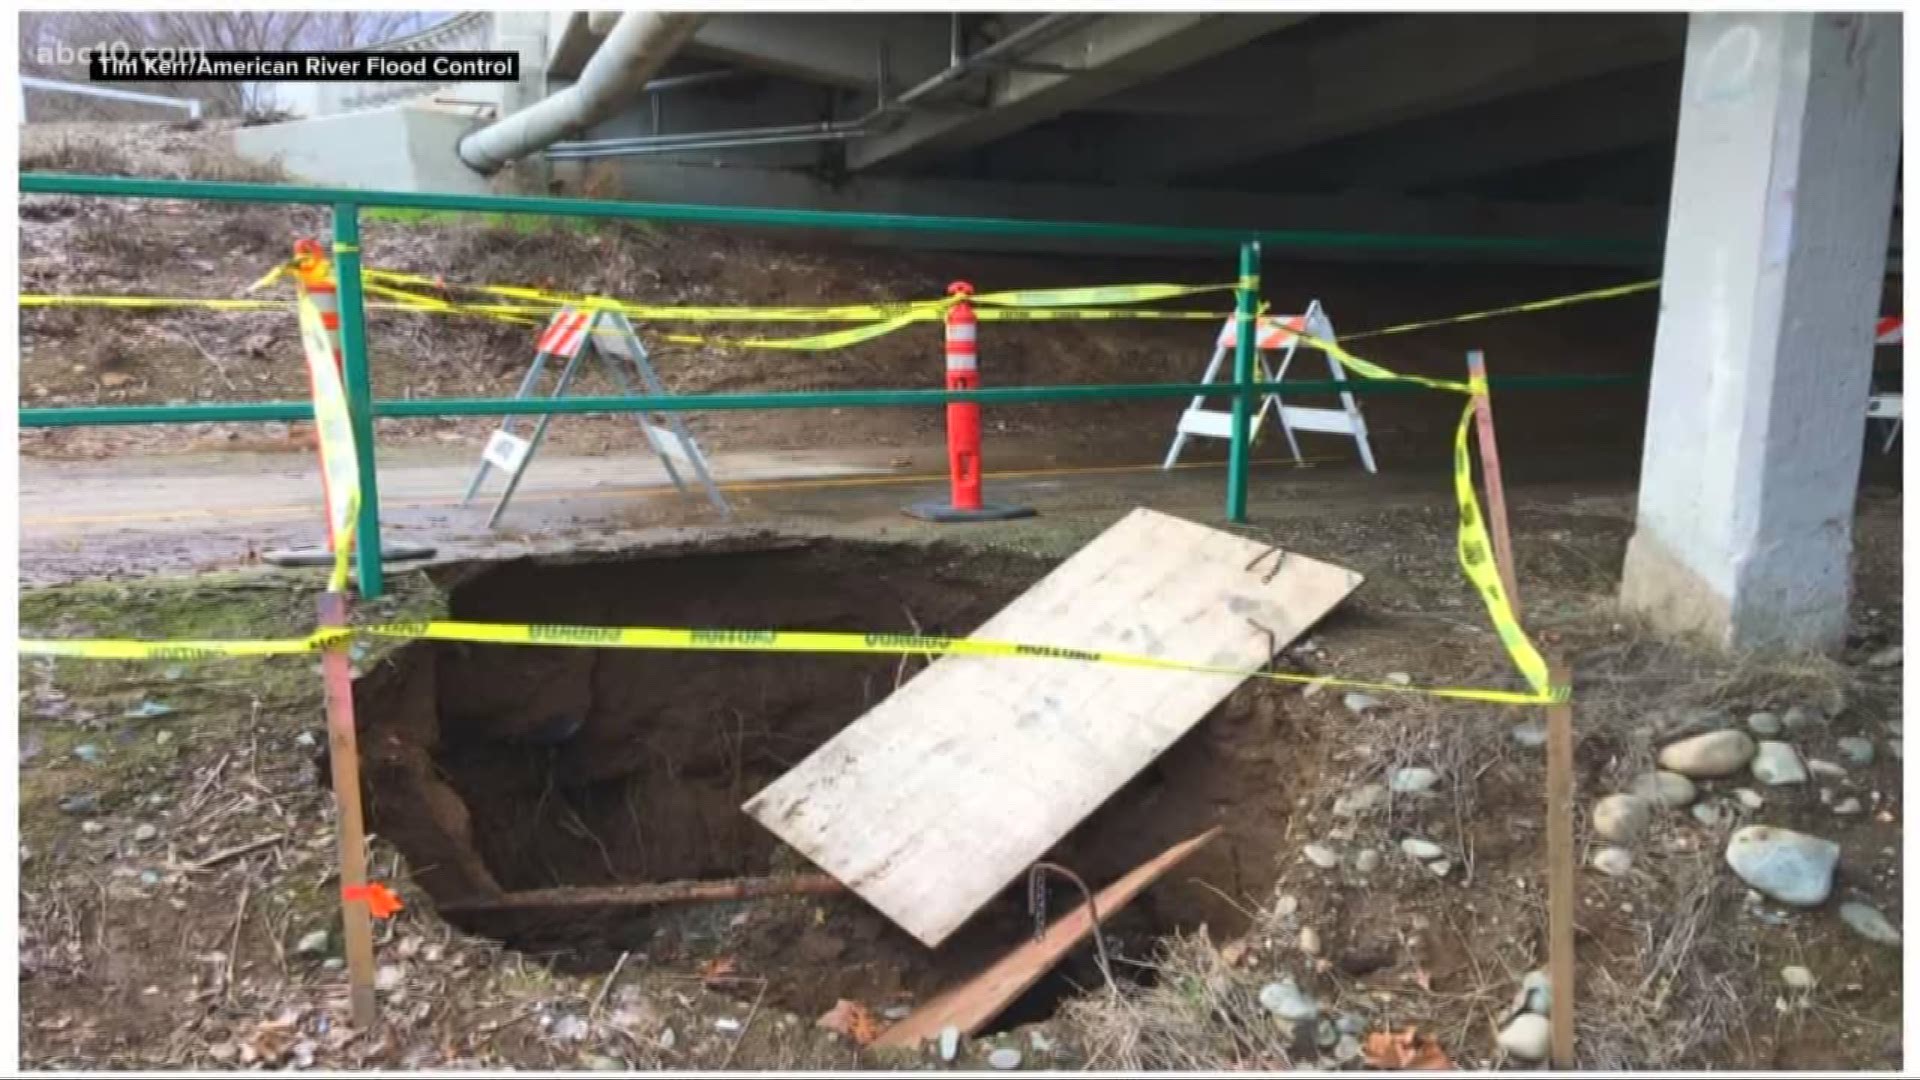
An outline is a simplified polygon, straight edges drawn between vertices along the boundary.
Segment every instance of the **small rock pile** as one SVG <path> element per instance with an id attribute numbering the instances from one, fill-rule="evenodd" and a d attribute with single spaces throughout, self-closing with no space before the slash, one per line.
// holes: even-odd
<path id="1" fill-rule="evenodd" d="M 1817 778 L 1836 781 L 1845 779 L 1848 767 L 1819 759 L 1804 758 L 1793 743 L 1769 737 L 1782 734 L 1804 740 L 1822 733 L 1829 718 L 1812 710 L 1794 706 L 1781 715 L 1761 710 L 1746 718 L 1745 730 L 1729 725 L 1678 739 L 1658 750 L 1658 770 L 1634 776 L 1623 791 L 1597 799 L 1590 812 L 1591 831 L 1602 842 L 1587 859 L 1593 870 L 1616 878 L 1632 873 L 1634 845 L 1646 834 L 1659 811 L 1687 808 L 1699 824 L 1715 829 L 1761 811 L 1768 800 L 1759 791 L 1742 786 L 1721 797 L 1705 791 L 1705 785 L 1747 774 L 1763 789 L 1805 785 Z M 1728 866 L 1761 897 L 1797 907 L 1816 907 L 1829 899 L 1842 848 L 1831 840 L 1786 828 L 1755 823 L 1734 828 L 1727 840 L 1724 858 Z M 1851 900 L 1841 906 L 1840 918 L 1865 939 L 1898 945 L 1899 932 L 1869 905 Z M 1875 746 L 1870 738 L 1846 735 L 1833 744 L 1849 765 L 1861 767 L 1874 761 Z M 1835 803 L 1831 789 L 1822 789 L 1820 801 L 1839 817 L 1863 813 L 1862 801 L 1850 796 Z M 1515 1038 L 1526 1044 L 1526 1024 Z"/>

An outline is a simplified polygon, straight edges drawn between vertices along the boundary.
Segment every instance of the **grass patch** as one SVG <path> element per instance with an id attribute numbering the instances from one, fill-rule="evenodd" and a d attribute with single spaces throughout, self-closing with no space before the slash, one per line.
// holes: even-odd
<path id="1" fill-rule="evenodd" d="M 388 207 L 367 207 L 362 210 L 363 220 L 404 225 L 476 224 L 484 228 L 505 230 L 522 235 L 531 236 L 552 232 L 592 233 L 598 228 L 594 219 L 577 217 L 521 213 L 455 211 L 418 208 Z"/>
<path id="2" fill-rule="evenodd" d="M 19 689 L 21 754 L 35 766 L 21 772 L 21 825 L 30 843 L 36 831 L 71 829 L 59 816 L 58 803 L 69 796 L 90 795 L 104 812 L 131 806 L 178 767 L 188 750 L 242 738 L 262 720 L 285 720 L 289 728 L 319 713 L 322 697 L 316 657 L 287 656 L 182 662 L 95 661 L 70 658 L 23 658 Z M 20 604 L 22 637 L 132 637 L 145 640 L 289 637 L 306 633 L 314 626 L 315 598 L 325 584 L 319 573 L 263 574 L 255 572 L 126 583 L 89 582 L 24 592 Z M 393 577 L 394 593 L 363 605 L 359 617 L 370 620 L 425 618 L 444 612 L 444 597 L 425 574 L 403 574 Z M 354 645 L 355 664 L 365 666 L 401 643 L 367 640 Z"/>

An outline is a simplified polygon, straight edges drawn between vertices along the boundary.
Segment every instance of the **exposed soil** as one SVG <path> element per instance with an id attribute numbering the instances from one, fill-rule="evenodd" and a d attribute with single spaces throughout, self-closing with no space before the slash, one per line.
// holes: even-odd
<path id="1" fill-rule="evenodd" d="M 586 652 L 499 664 L 508 649 L 467 660 L 440 650 L 363 657 L 368 756 L 409 775 L 369 774 L 377 872 L 409 900 L 379 947 L 396 980 L 376 1036 L 345 1034 L 338 972 L 293 949 L 309 929 L 334 925 L 328 799 L 313 775 L 318 683 L 297 660 L 155 670 L 69 661 L 22 666 L 23 1038 L 29 1061 L 47 1065 L 321 1064 L 827 1068 L 893 1063 L 813 1029 L 810 1008 L 834 993 L 879 1010 L 916 1001 L 1016 942 L 1026 922 L 1017 892 L 979 919 L 979 937 L 930 955 L 848 900 L 696 906 L 643 919 L 573 920 L 570 935 L 511 926 L 451 928 L 434 906 L 494 874 L 509 887 L 794 867 L 743 828 L 729 847 L 733 753 L 746 786 L 846 719 L 892 686 L 895 663 L 846 659 L 797 676 L 771 658 L 741 655 L 730 679 L 704 657 L 601 659 L 604 672 L 653 670 L 646 703 L 617 695 L 639 679 L 569 677 Z M 1526 711 L 1398 698 L 1358 718 L 1331 692 L 1244 687 L 1062 846 L 1059 857 L 1094 882 L 1211 823 L 1226 837 L 1141 897 L 1115 925 L 1125 997 L 1051 998 L 1067 986 L 1099 987 L 1083 956 L 1000 1026 L 1026 1025 L 965 1049 L 964 1062 L 1015 1039 L 1034 1064 L 1218 1068 L 1315 1062 L 1257 1003 L 1257 990 L 1283 973 L 1372 1032 L 1418 1026 L 1463 1067 L 1496 1064 L 1490 1033 L 1523 972 L 1544 961 L 1539 759 L 1507 736 Z M 1833 758 L 1838 735 L 1873 737 L 1881 757 L 1829 786 L 1870 806 L 1855 817 L 1835 816 L 1815 785 L 1769 790 L 1758 821 L 1808 829 L 1843 844 L 1836 898 L 1810 911 L 1751 904 L 1720 858 L 1729 824 L 1706 828 L 1680 810 L 1660 816 L 1625 879 L 1580 872 L 1581 1057 L 1594 1067 L 1884 1068 L 1900 1059 L 1901 955 L 1842 926 L 1833 908 L 1856 897 L 1900 917 L 1903 789 L 1888 739 L 1901 717 L 1898 674 L 1862 662 L 1900 637 L 1900 499 L 1869 488 L 1857 518 L 1856 604 L 1845 662 L 1730 658 L 1651 636 L 1610 606 L 1631 504 L 1613 496 L 1518 504 L 1513 522 L 1530 627 L 1574 666 L 1581 808 L 1644 768 L 1676 714 L 1707 707 L 1731 717 L 1796 704 L 1837 712 L 1817 734 L 1795 737 L 1806 755 Z M 1001 554 L 983 533 L 959 550 L 831 545 L 762 554 L 654 557 L 575 566 L 508 563 L 426 591 L 421 574 L 396 576 L 400 597 L 371 617 L 574 618 L 640 622 L 912 626 L 961 628 L 1085 538 L 1066 532 L 1043 559 Z M 1368 584 L 1289 655 L 1300 669 L 1479 686 L 1511 678 L 1450 556 L 1451 506 L 1296 517 L 1280 527 L 1292 548 L 1360 569 Z M 297 632 L 311 617 L 310 578 L 253 577 L 40 589 L 22 602 L 27 634 L 197 636 Z M 624 748 L 636 774 L 661 776 L 652 747 L 712 763 L 673 820 L 704 823 L 719 842 L 640 847 L 605 795 L 559 783 L 535 817 L 548 748 L 519 747 L 519 765 L 487 744 L 546 718 L 519 705 L 455 713 L 443 707 L 483 677 L 509 702 L 528 703 L 562 685 L 588 690 L 590 755 L 552 753 L 558 774 L 594 777 Z M 1339 795 L 1412 764 L 1442 773 L 1438 796 L 1403 799 L 1359 821 L 1330 815 Z M 537 841 L 557 875 L 507 842 L 469 845 L 465 871 L 437 858 L 462 847 L 406 834 L 404 821 L 461 819 L 455 803 L 477 823 Z M 1299 855 L 1307 841 L 1383 855 L 1373 874 L 1316 869 Z M 1397 841 L 1416 834 L 1443 845 L 1453 862 L 1444 878 L 1398 855 Z M 395 801 L 424 795 L 420 769 L 438 757 L 448 788 L 440 819 Z M 699 692 L 739 705 L 701 745 Z M 637 745 L 600 741 L 623 707 L 644 723 Z M 1819 981 L 1811 994 L 1783 993 L 1780 966 L 1808 965 Z M 186 720 L 127 718 L 147 698 Z M 1300 954 L 1297 934 L 1310 925 L 1322 939 L 1318 958 Z M 566 831 L 569 806 L 609 850 Z M 264 838 L 267 845 L 192 872 L 198 862 Z M 1055 1049 L 1038 1055 L 1025 1034 L 1037 1023 Z M 98 810 L 62 811 L 60 801 L 91 794 Z M 741 734 L 799 732 L 793 747 Z M 615 986 L 605 976 L 622 948 L 631 953 Z M 1704 784 L 1712 799 L 1751 779 Z"/>
<path id="2" fill-rule="evenodd" d="M 806 863 L 742 813 L 739 806 L 923 666 L 884 656 L 827 664 L 802 656 L 480 648 L 425 642 L 400 649 L 357 690 L 368 724 L 372 824 L 420 868 L 416 879 L 442 904 L 519 890 L 761 875 L 805 869 Z M 942 547 L 825 542 L 736 551 L 659 551 L 639 559 L 548 565 L 527 561 L 474 570 L 449 594 L 452 618 L 586 624 L 772 627 L 965 634 L 1045 573 L 1045 560 Z M 1033 932 L 1023 879 L 939 950 L 929 950 L 852 896 L 643 910 L 460 915 L 456 924 L 576 969 L 608 966 L 624 950 L 687 966 L 716 954 L 731 957 L 738 975 L 767 978 L 767 1003 L 815 1016 L 843 997 L 881 1007 L 912 1004 L 974 972 Z M 1228 898 L 1266 889 L 1290 804 L 1272 736 L 1286 709 L 1282 687 L 1258 685 L 1235 695 L 1047 856 L 1099 887 L 1180 840 L 1221 824 L 1226 833 L 1106 926 L 1110 951 L 1142 961 L 1158 934 L 1208 925 L 1237 934 L 1247 921 Z M 1012 1012 L 1036 1020 L 1067 985 L 1094 975 L 1089 945 L 1060 979 L 1042 986 Z M 1052 881 L 1054 913 L 1077 902 L 1070 887 Z"/>

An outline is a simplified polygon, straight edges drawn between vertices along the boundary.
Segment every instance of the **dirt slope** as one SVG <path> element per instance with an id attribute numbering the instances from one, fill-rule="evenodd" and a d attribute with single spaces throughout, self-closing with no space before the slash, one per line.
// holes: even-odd
<path id="1" fill-rule="evenodd" d="M 665 304 L 810 305 L 936 297 L 960 277 L 989 289 L 1152 281 L 1215 282 L 1231 275 L 1227 257 L 1189 261 L 913 253 L 859 247 L 834 234 L 778 235 L 619 223 L 368 211 L 364 232 L 368 264 L 471 282 L 538 284 Z M 294 399 L 305 393 L 292 318 L 284 313 L 30 309 L 23 311 L 21 401 L 26 406 Z M 326 213 L 313 208 L 41 197 L 23 199 L 20 251 L 23 292 L 233 297 L 285 256 L 294 237 L 325 235 Z M 1320 296 L 1345 330 L 1480 308 L 1621 281 L 1619 272 L 1308 265 L 1273 252 L 1265 265 L 1266 295 L 1280 309 Z M 1487 347 L 1496 373 L 1645 370 L 1655 304 L 1643 298 L 1370 342 L 1362 354 L 1404 369 L 1457 372 L 1465 347 Z M 1101 322 L 988 326 L 981 345 L 987 386 L 1194 380 L 1204 366 L 1215 330 L 1210 323 Z M 664 343 L 643 327 L 664 376 L 674 392 L 937 387 L 942 379 L 939 328 L 922 324 L 855 348 L 803 353 Z M 377 395 L 394 398 L 511 395 L 532 353 L 528 329 L 480 319 L 373 312 L 369 327 Z M 242 179 L 272 178 L 218 150 L 224 133 L 170 125 L 34 125 L 23 135 L 23 169 Z M 715 445 L 745 448 L 925 444 L 941 438 L 937 408 L 701 414 L 695 428 Z M 1181 404 L 1165 401 L 998 407 L 987 431 L 1046 436 L 1075 458 L 1145 460 L 1160 454 Z M 100 456 L 113 449 L 306 448 L 303 436 L 280 425 L 196 425 L 188 428 L 33 431 L 22 438 L 25 453 Z M 1502 414 L 1511 437 L 1634 443 L 1640 394 L 1638 388 Z M 1452 404 L 1430 395 L 1378 395 L 1365 403 L 1386 462 L 1433 455 L 1433 436 L 1451 423 Z M 492 421 L 382 421 L 382 442 L 477 445 Z M 632 447 L 624 420 L 570 418 L 554 426 L 555 441 L 582 451 Z M 719 333 L 802 334 L 824 326 L 717 326 Z M 1296 374 L 1319 377 L 1318 358 L 1306 356 Z M 1225 310 L 1225 297 L 1201 297 L 1193 306 Z"/>

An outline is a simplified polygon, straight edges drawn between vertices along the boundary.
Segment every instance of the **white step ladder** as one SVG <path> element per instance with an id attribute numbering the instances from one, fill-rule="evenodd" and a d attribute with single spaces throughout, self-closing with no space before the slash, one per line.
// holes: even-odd
<path id="1" fill-rule="evenodd" d="M 1257 438 L 1269 409 L 1275 413 L 1297 463 L 1304 464 L 1295 433 L 1295 429 L 1349 435 L 1355 442 L 1361 460 L 1368 473 L 1377 473 L 1365 423 L 1350 390 L 1340 389 L 1341 409 L 1285 405 L 1277 391 L 1264 394 L 1251 421 L 1250 438 Z M 1313 300 L 1302 316 L 1261 316 L 1255 322 L 1256 374 L 1267 382 L 1282 382 L 1302 342 L 1300 333 L 1325 341 L 1336 341 L 1333 328 L 1318 300 Z M 1190 436 L 1232 439 L 1232 412 L 1204 408 L 1205 394 L 1195 396 L 1179 420 L 1174 438 L 1162 467 L 1172 469 Z M 1217 338 L 1216 349 L 1200 381 L 1213 384 L 1223 363 L 1229 363 L 1237 345 L 1236 318 L 1229 317 Z M 1334 382 L 1346 383 L 1346 374 L 1336 357 L 1324 353 Z M 1269 365 L 1267 353 L 1282 353 L 1277 369 Z"/>
<path id="2" fill-rule="evenodd" d="M 1902 423 L 1902 391 L 1872 392 L 1868 400 L 1867 415 L 1869 422 L 1880 421 L 1889 424 L 1882 450 L 1883 455 L 1891 452 L 1900 434 Z M 1903 318 L 1898 316 L 1885 316 L 1876 321 L 1875 346 L 1903 345 Z"/>
<path id="3" fill-rule="evenodd" d="M 582 311 L 565 306 L 554 315 L 538 339 L 534 361 L 514 396 L 519 401 L 535 396 L 540 378 L 550 358 L 566 360 L 549 397 L 556 399 L 564 396 L 586 354 L 591 350 L 621 394 L 631 396 L 634 392 L 629 369 L 650 396 L 667 396 L 668 392 L 648 360 L 646 351 L 625 315 L 616 311 Z M 488 519 L 489 528 L 498 523 L 547 430 L 553 414 L 541 414 L 529 438 L 514 432 L 515 416 L 507 415 L 487 443 L 479 466 L 461 502 L 466 506 L 478 491 L 491 470 L 499 469 L 508 479 Z M 634 414 L 649 447 L 659 457 L 674 485 L 684 494 L 689 490 L 674 465 L 676 459 L 692 469 L 714 507 L 725 517 L 731 517 L 731 509 L 713 481 L 704 455 L 676 412 L 662 413 L 658 424 L 643 410 Z"/>

